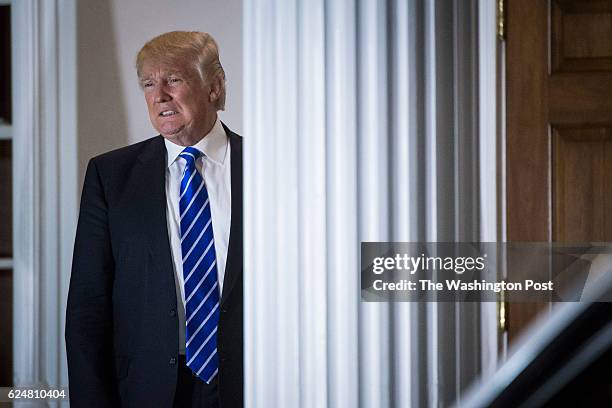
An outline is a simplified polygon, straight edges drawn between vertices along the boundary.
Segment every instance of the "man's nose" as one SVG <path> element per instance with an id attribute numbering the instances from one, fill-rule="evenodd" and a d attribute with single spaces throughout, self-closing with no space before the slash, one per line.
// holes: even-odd
<path id="1" fill-rule="evenodd" d="M 168 101 L 170 99 L 170 95 L 166 92 L 163 86 L 157 86 L 155 90 L 154 98 L 154 102 L 159 103 Z"/>

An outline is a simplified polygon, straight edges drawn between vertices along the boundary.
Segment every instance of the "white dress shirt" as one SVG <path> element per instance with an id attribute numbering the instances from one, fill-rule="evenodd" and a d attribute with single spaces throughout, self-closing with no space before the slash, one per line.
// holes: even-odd
<path id="1" fill-rule="evenodd" d="M 211 131 L 193 147 L 204 153 L 196 162 L 196 167 L 204 179 L 210 202 L 219 287 L 222 294 L 230 232 L 231 218 L 231 186 L 230 145 L 224 129 L 218 117 L 216 122 Z M 179 325 L 179 352 L 185 355 L 185 296 L 182 257 L 180 239 L 180 221 L 179 198 L 180 184 L 186 164 L 185 160 L 177 156 L 186 148 L 165 139 L 167 155 L 166 188 L 168 230 L 174 267 L 177 298 Z"/>

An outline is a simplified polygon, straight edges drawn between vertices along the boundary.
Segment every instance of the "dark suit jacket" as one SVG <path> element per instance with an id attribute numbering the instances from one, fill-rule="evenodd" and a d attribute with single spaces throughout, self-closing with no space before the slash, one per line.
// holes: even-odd
<path id="1" fill-rule="evenodd" d="M 172 407 L 177 380 L 179 343 L 178 334 L 177 300 L 166 216 L 165 174 L 167 166 L 166 151 L 163 137 L 157 137 L 95 157 L 89 163 L 85 177 L 75 244 L 66 318 L 66 337 L 71 407 Z M 243 307 L 242 256 L 242 138 L 225 127 L 231 147 L 231 218 L 230 237 L 218 330 L 219 386 L 221 408 L 243 407 Z"/>

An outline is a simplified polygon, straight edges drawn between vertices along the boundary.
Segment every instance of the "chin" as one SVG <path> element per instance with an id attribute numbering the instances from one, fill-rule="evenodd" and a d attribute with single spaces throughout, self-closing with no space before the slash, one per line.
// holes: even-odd
<path id="1" fill-rule="evenodd" d="M 174 139 L 178 138 L 182 135 L 184 127 L 177 127 L 179 128 L 172 129 L 168 131 L 157 129 L 160 133 L 163 136 L 169 139 Z"/>

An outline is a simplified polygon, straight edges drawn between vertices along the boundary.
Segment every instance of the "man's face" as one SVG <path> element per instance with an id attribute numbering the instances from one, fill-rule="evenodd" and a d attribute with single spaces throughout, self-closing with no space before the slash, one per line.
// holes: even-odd
<path id="1" fill-rule="evenodd" d="M 186 61 L 178 61 L 174 63 L 164 63 L 148 62 L 143 65 L 142 74 L 140 80 L 145 97 L 151 122 L 154 128 L 164 137 L 180 145 L 193 145 L 203 137 L 212 127 L 216 119 L 216 111 L 211 96 L 211 87 L 204 84 L 193 64 Z"/>

